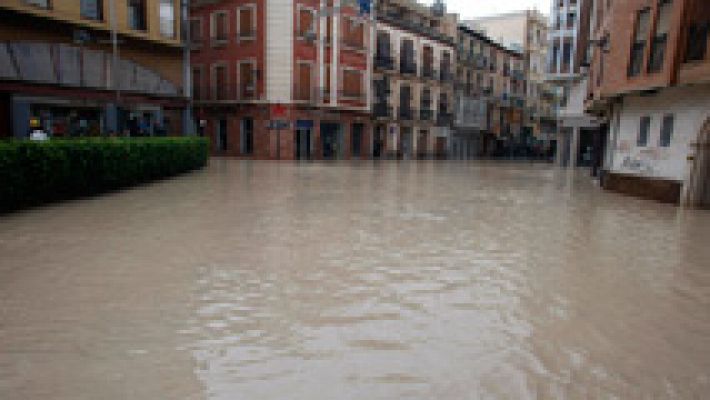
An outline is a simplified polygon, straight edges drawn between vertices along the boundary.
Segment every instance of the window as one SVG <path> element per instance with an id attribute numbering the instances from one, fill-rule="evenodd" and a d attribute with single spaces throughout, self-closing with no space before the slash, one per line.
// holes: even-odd
<path id="1" fill-rule="evenodd" d="M 192 98 L 195 100 L 201 100 L 203 95 L 202 90 L 202 69 L 199 67 L 194 67 L 192 71 Z"/>
<path id="2" fill-rule="evenodd" d="M 298 15 L 298 37 L 304 39 L 314 39 L 315 29 L 315 24 L 314 26 L 315 18 L 314 11 L 310 9 L 306 8 L 300 8 Z"/>
<path id="3" fill-rule="evenodd" d="M 660 0 L 659 5 L 658 18 L 656 26 L 656 30 L 651 45 L 651 53 L 648 67 L 649 73 L 658 72 L 662 69 L 664 61 L 666 45 L 670 28 L 672 12 L 672 0 Z"/>
<path id="4" fill-rule="evenodd" d="M 707 50 L 708 34 L 710 29 L 710 24 L 694 23 L 688 26 L 688 35 L 685 60 L 686 62 L 701 61 L 705 59 Z"/>
<path id="5" fill-rule="evenodd" d="M 644 147 L 648 145 L 651 118 L 649 116 L 645 116 L 640 119 L 639 136 L 638 134 L 637 147 Z"/>
<path id="6" fill-rule="evenodd" d="M 298 65 L 297 88 L 296 93 L 296 100 L 303 101 L 311 101 L 312 99 L 311 92 L 312 94 L 312 67 L 311 63 L 307 62 L 299 62 Z"/>
<path id="7" fill-rule="evenodd" d="M 227 79 L 227 69 L 225 65 L 215 65 L 213 68 L 213 100 L 227 100 L 227 90 L 228 86 Z"/>
<path id="8" fill-rule="evenodd" d="M 350 70 L 344 70 L 343 75 L 343 94 L 345 97 L 356 98 L 360 98 L 362 94 L 362 75 L 361 71 L 348 69 Z"/>
<path id="9" fill-rule="evenodd" d="M 193 45 L 201 45 L 203 40 L 202 23 L 202 19 L 190 19 L 190 40 Z"/>
<path id="10" fill-rule="evenodd" d="M 175 28 L 175 7 L 174 0 L 160 0 L 159 7 L 160 32 L 163 37 L 168 38 L 174 38 L 176 29 Z"/>
<path id="11" fill-rule="evenodd" d="M 345 46 L 354 49 L 364 49 L 364 24 L 352 18 L 347 17 L 343 19 L 343 38 Z"/>
<path id="12" fill-rule="evenodd" d="M 243 155 L 249 155 L 253 154 L 254 132 L 254 120 L 251 118 L 244 118 L 241 123 L 242 132 L 241 139 L 241 151 Z"/>
<path id="13" fill-rule="evenodd" d="M 237 22 L 238 24 L 237 32 L 238 40 L 250 40 L 255 39 L 256 35 L 256 8 L 254 4 L 241 7 L 237 10 L 238 18 Z"/>
<path id="14" fill-rule="evenodd" d="M 103 0 L 81 0 L 80 6 L 81 16 L 84 18 L 95 20 L 103 20 Z"/>
<path id="15" fill-rule="evenodd" d="M 650 28 L 650 19 L 651 13 L 650 9 L 646 8 L 638 12 L 636 24 L 636 30 L 630 56 L 628 75 L 632 77 L 640 74 L 643 63 L 644 54 L 646 43 Z"/>
<path id="16" fill-rule="evenodd" d="M 218 12 L 212 14 L 211 34 L 213 45 L 221 45 L 226 43 L 228 39 L 228 17 L 226 12 Z"/>
<path id="17" fill-rule="evenodd" d="M 665 115 L 662 121 L 661 130 L 660 135 L 659 146 L 664 147 L 669 147 L 671 143 L 672 138 L 674 129 L 674 116 L 670 114 L 669 115 Z"/>
<path id="18" fill-rule="evenodd" d="M 147 30 L 146 4 L 146 0 L 128 0 L 128 24 L 130 29 L 135 30 L 139 30 L 143 31 Z"/>
<path id="19" fill-rule="evenodd" d="M 24 2 L 31 5 L 42 8 L 49 9 L 51 8 L 51 4 L 50 0 L 25 0 Z"/>
<path id="20" fill-rule="evenodd" d="M 241 99 L 251 99 L 255 98 L 256 90 L 256 84 L 254 67 L 254 63 L 251 61 L 243 61 L 239 63 L 239 93 Z"/>

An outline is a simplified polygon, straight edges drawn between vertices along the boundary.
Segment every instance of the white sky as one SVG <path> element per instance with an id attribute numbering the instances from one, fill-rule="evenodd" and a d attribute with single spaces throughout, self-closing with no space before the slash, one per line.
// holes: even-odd
<path id="1" fill-rule="evenodd" d="M 516 11 L 536 8 L 545 14 L 548 15 L 551 8 L 552 0 L 445 0 L 447 7 L 447 11 L 460 14 L 461 20 L 498 14 L 512 11 Z M 433 0 L 423 0 L 424 3 L 431 4 Z"/>

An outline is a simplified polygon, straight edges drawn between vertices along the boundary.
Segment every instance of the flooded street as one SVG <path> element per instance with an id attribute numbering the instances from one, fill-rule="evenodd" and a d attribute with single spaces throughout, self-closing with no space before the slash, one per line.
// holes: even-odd
<path id="1" fill-rule="evenodd" d="M 703 398 L 710 392 L 710 211 L 691 211 L 601 191 L 581 172 L 576 175 L 541 164 L 439 162 L 283 163 L 213 160 L 206 170 L 111 195 L 59 204 L 0 217 L 0 399 L 476 399 Z"/>

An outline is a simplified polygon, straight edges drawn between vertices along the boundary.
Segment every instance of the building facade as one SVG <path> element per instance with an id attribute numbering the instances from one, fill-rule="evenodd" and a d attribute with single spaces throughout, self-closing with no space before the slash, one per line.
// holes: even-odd
<path id="1" fill-rule="evenodd" d="M 451 129 L 453 121 L 454 94 L 453 90 L 456 64 L 455 39 L 458 20 L 457 15 L 446 13 L 442 4 L 428 7 L 411 0 L 383 0 L 376 4 L 377 32 L 374 66 L 372 115 L 374 127 L 373 156 L 377 158 L 447 158 L 451 151 Z"/>
<path id="2" fill-rule="evenodd" d="M 588 64 L 593 0 L 553 0 L 552 3 L 548 79 L 561 88 L 558 116 L 557 148 L 556 161 L 560 166 L 575 167 L 582 166 L 591 167 L 594 175 L 598 174 L 603 150 L 600 145 L 605 142 L 603 120 L 585 111 L 584 104 L 588 83 Z"/>
<path id="3" fill-rule="evenodd" d="M 343 159 L 367 157 L 372 147 L 369 113 L 370 109 L 372 62 L 372 24 L 369 15 L 361 15 L 355 5 L 337 0 L 226 0 L 222 1 L 194 0 L 191 6 L 191 31 L 193 98 L 200 132 L 212 138 L 212 154 L 266 159 Z"/>
<path id="4" fill-rule="evenodd" d="M 189 126 L 189 79 L 186 75 L 182 34 L 184 11 L 179 0 L 135 0 L 115 3 L 98 0 L 1 0 L 0 5 L 0 86 L 0 135 L 22 138 L 29 135 L 30 125 L 39 126 L 52 137 L 95 136 L 106 134 L 156 135 L 188 133 Z"/>
<path id="5" fill-rule="evenodd" d="M 537 10 L 525 10 L 466 21 L 467 26 L 482 33 L 509 49 L 522 53 L 524 60 L 525 85 L 524 89 L 526 102 L 522 124 L 520 144 L 536 151 L 544 149 L 546 153 L 556 138 L 554 134 L 556 131 L 554 87 L 547 81 L 548 47 L 548 27 L 547 18 Z"/>
<path id="6" fill-rule="evenodd" d="M 590 76 L 585 105 L 588 111 L 604 116 L 609 122 L 609 137 L 604 158 L 604 187 L 615 190 L 672 203 L 681 203 L 692 206 L 710 207 L 710 31 L 710 3 L 703 0 L 629 0 L 624 2 L 595 1 L 592 37 L 597 45 L 592 50 Z"/>

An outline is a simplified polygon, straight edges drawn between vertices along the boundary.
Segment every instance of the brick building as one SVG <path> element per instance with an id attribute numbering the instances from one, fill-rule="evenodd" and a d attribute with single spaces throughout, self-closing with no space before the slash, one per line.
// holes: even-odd
<path id="1" fill-rule="evenodd" d="M 134 135 L 181 134 L 189 127 L 189 82 L 185 79 L 186 73 L 181 35 L 184 14 L 179 0 L 134 0 L 114 3 L 100 0 L 1 0 L 0 5 L 0 130 L 0 135 L 28 137 L 31 121 L 38 121 L 46 132 L 55 137 L 89 136 L 128 131 Z M 112 32 L 116 39 L 114 49 Z"/>
<path id="2" fill-rule="evenodd" d="M 710 206 L 710 42 L 710 4 L 705 0 L 629 0 L 622 2 L 596 1 L 593 8 L 592 31 L 595 45 L 590 58 L 591 66 L 586 105 L 587 110 L 607 117 L 610 125 L 608 144 L 604 159 L 605 176 L 602 182 L 606 188 L 669 202 L 693 205 Z"/>
<path id="3" fill-rule="evenodd" d="M 220 1 L 194 0 L 191 6 L 191 31 L 193 94 L 196 117 L 204 134 L 212 138 L 213 154 L 268 159 L 344 159 L 369 156 L 371 150 L 369 105 L 371 70 L 371 24 L 367 15 L 361 15 L 351 2 L 347 3 L 336 0 L 226 0 Z"/>

